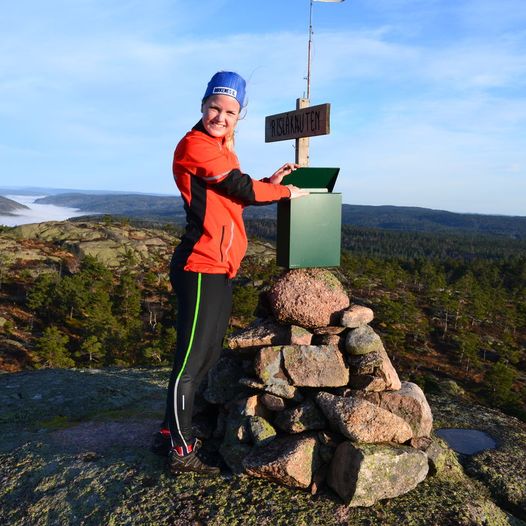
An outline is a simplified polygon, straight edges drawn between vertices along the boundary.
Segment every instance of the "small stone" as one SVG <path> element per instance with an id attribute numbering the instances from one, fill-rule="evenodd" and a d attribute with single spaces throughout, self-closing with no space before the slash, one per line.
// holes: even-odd
<path id="1" fill-rule="evenodd" d="M 353 390 L 362 390 L 366 392 L 381 392 L 386 390 L 387 386 L 385 380 L 381 378 L 370 375 L 356 375 L 350 374 L 349 385 Z"/>
<path id="2" fill-rule="evenodd" d="M 372 391 L 397 390 L 401 388 L 401 383 L 399 377 L 382 345 L 377 351 L 361 355 L 350 356 L 348 360 L 350 371 L 350 377 L 349 386 L 355 389 L 362 389 L 368 391 Z"/>
<path id="3" fill-rule="evenodd" d="M 312 340 L 312 333 L 308 331 L 302 327 L 295 325 L 290 325 L 290 345 L 310 345 Z"/>
<path id="4" fill-rule="evenodd" d="M 262 447 L 268 445 L 277 435 L 276 431 L 272 425 L 267 421 L 263 418 L 258 416 L 254 416 L 249 418 L 249 426 L 252 438 L 255 446 L 258 447 Z"/>
<path id="5" fill-rule="evenodd" d="M 236 443 L 238 444 L 232 444 L 224 441 L 219 448 L 219 452 L 222 457 L 229 468 L 234 474 L 240 474 L 244 472 L 243 460 L 252 452 L 252 447 L 246 444 Z"/>
<path id="6" fill-rule="evenodd" d="M 318 335 L 339 335 L 346 330 L 346 328 L 341 326 L 325 326 L 323 327 L 318 327 L 313 329 L 313 334 Z"/>
<path id="7" fill-rule="evenodd" d="M 324 429 L 327 422 L 319 408 L 311 400 L 292 408 L 284 410 L 277 415 L 274 424 L 285 432 L 293 434 L 311 430 L 315 430 Z"/>
<path id="8" fill-rule="evenodd" d="M 261 397 L 261 401 L 269 410 L 277 412 L 282 411 L 286 408 L 285 400 L 283 398 L 273 395 L 269 393 L 264 393 Z"/>
<path id="9" fill-rule="evenodd" d="M 249 397 L 244 400 L 243 405 L 241 409 L 241 414 L 245 416 L 260 416 L 264 418 L 269 417 L 267 408 L 263 404 L 259 396 L 255 395 Z"/>
<path id="10" fill-rule="evenodd" d="M 369 325 L 364 325 L 348 332 L 346 339 L 345 348 L 348 353 L 352 355 L 360 355 L 374 352 L 378 352 L 384 348 L 380 338 Z"/>
<path id="11" fill-rule="evenodd" d="M 329 345 L 339 347 L 341 338 L 339 335 L 333 334 L 321 334 L 313 336 L 312 341 L 313 345 Z"/>
<path id="12" fill-rule="evenodd" d="M 316 495 L 319 490 L 324 483 L 328 472 L 328 464 L 322 464 L 318 470 L 314 473 L 312 482 L 310 490 L 311 495 Z"/>
<path id="13" fill-rule="evenodd" d="M 260 390 L 279 397 L 299 402 L 303 401 L 303 397 L 296 387 L 289 385 L 277 385 L 273 384 L 269 385 L 264 384 L 255 379 L 249 378 L 240 378 L 238 382 L 242 385 L 250 388 Z"/>
<path id="14" fill-rule="evenodd" d="M 256 374 L 265 385 L 289 385 L 288 379 L 282 369 L 282 346 L 274 346 L 272 347 L 264 347 L 257 352 L 254 362 L 254 369 Z"/>
<path id="15" fill-rule="evenodd" d="M 360 326 L 369 324 L 374 318 L 374 312 L 369 308 L 364 306 L 356 305 L 352 305 L 351 307 L 343 312 L 340 323 L 343 327 L 356 328 Z"/>

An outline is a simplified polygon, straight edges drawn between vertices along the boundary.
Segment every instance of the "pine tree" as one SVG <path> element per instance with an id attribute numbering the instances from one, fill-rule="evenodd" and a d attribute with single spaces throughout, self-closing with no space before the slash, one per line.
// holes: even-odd
<path id="1" fill-rule="evenodd" d="M 80 346 L 80 350 L 75 353 L 78 357 L 82 358 L 88 362 L 88 367 L 91 368 L 102 363 L 104 361 L 105 353 L 101 342 L 98 341 L 97 337 L 92 335 L 85 339 Z"/>
<path id="2" fill-rule="evenodd" d="M 512 390 L 513 384 L 517 376 L 517 371 L 500 361 L 493 365 L 493 367 L 485 374 L 485 383 L 492 394 L 492 400 L 496 406 L 501 406 L 515 399 Z"/>
<path id="3" fill-rule="evenodd" d="M 37 342 L 36 347 L 36 352 L 40 367 L 65 368 L 74 367 L 75 363 L 69 354 L 67 344 L 69 341 L 69 337 L 61 332 L 55 325 L 47 328 Z"/>

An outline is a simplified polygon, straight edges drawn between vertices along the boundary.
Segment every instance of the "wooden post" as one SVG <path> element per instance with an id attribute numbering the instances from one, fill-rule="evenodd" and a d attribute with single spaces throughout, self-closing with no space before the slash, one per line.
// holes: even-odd
<path id="1" fill-rule="evenodd" d="M 303 167 L 309 166 L 309 137 L 304 137 L 295 139 L 295 162 Z M 304 108 L 311 106 L 309 99 L 303 98 L 298 98 L 296 102 L 296 110 Z"/>

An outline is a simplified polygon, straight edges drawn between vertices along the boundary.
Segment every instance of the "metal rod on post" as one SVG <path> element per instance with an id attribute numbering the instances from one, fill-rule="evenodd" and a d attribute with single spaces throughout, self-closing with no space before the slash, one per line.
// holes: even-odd
<path id="1" fill-rule="evenodd" d="M 307 78 L 307 84 L 306 97 L 297 99 L 296 104 L 296 110 L 310 106 L 310 89 L 311 67 L 312 30 L 312 12 L 313 4 L 312 0 L 309 0 L 309 28 L 308 51 Z M 295 139 L 295 162 L 301 166 L 309 166 L 309 138 L 306 137 Z"/>
<path id="2" fill-rule="evenodd" d="M 311 60 L 312 38 L 312 18 L 313 2 L 314 1 L 310 0 L 309 19 L 309 28 L 308 51 L 308 56 L 307 79 L 307 84 L 306 99 L 310 101 L 310 90 L 311 68 Z"/>

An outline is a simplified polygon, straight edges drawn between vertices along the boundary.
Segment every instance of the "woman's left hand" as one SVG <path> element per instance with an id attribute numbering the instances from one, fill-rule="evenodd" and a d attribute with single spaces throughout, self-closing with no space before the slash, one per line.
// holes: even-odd
<path id="1" fill-rule="evenodd" d="M 300 165 L 295 163 L 285 163 L 282 167 L 277 170 L 269 179 L 270 183 L 275 184 L 280 184 L 284 177 L 289 174 L 293 171 L 300 167 Z"/>

